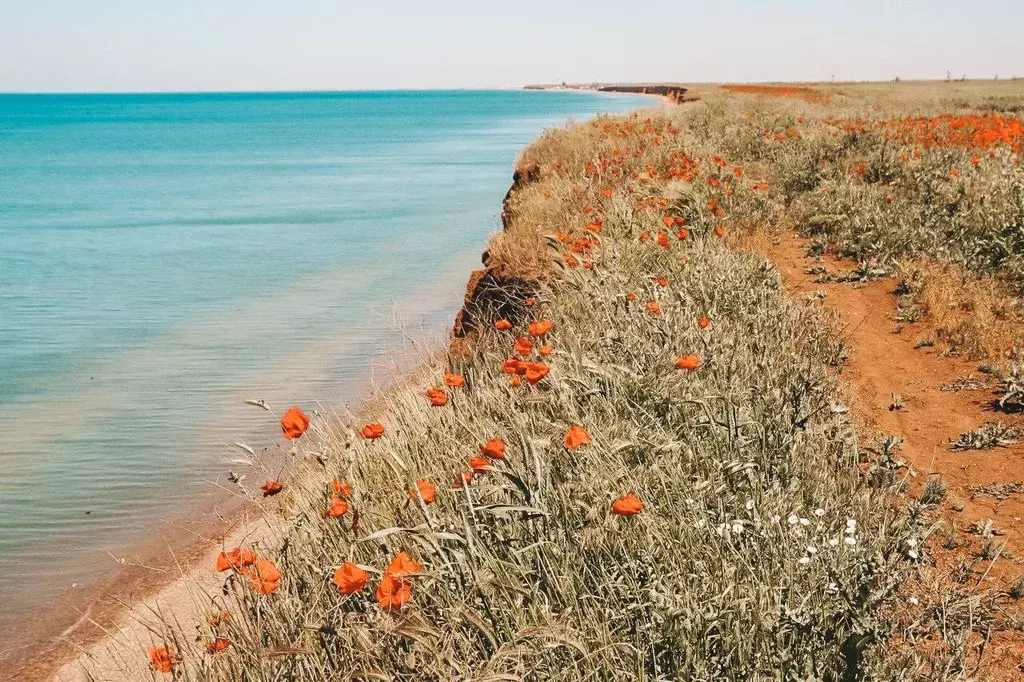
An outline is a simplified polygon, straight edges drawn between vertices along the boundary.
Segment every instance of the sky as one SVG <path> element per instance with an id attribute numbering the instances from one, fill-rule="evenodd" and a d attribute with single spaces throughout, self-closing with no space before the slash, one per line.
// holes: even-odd
<path id="1" fill-rule="evenodd" d="M 948 69 L 954 77 L 1024 77 L 1024 0 L 816 0 L 479 0 L 0 0 L 0 92 L 111 92 L 465 88 L 520 86 L 528 83 L 672 81 L 687 82 L 739 82 L 945 78 Z"/>

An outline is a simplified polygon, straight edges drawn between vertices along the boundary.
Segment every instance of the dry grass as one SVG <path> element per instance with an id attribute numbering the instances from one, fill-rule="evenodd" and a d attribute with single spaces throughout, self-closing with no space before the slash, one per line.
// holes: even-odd
<path id="1" fill-rule="evenodd" d="M 951 349 L 975 358 L 1000 359 L 1012 354 L 1013 349 L 1024 348 L 1024 320 L 1014 292 L 1003 278 L 989 275 L 970 275 L 960 266 L 924 260 L 898 264 L 895 271 L 908 291 L 904 296 L 907 300 L 902 314 L 913 319 L 923 319 Z"/>
<path id="2" fill-rule="evenodd" d="M 835 394 L 844 351 L 823 311 L 785 296 L 772 265 L 726 245 L 753 225 L 795 225 L 820 237 L 823 247 L 887 267 L 911 254 L 967 269 L 974 267 L 969 248 L 947 249 L 911 203 L 921 187 L 908 186 L 893 210 L 884 198 L 904 185 L 866 183 L 853 171 L 859 158 L 881 162 L 890 153 L 880 141 L 849 138 L 824 118 L 870 113 L 872 105 L 844 86 L 830 89 L 831 104 L 704 91 L 702 103 L 620 119 L 605 119 L 546 134 L 522 154 L 520 169 L 536 168 L 538 177 L 510 198 L 510 228 L 489 246 L 492 268 L 534 282 L 537 304 L 512 300 L 518 327 L 506 332 L 487 326 L 469 355 L 440 359 L 416 382 L 379 396 L 373 416 L 388 429 L 382 440 L 362 440 L 354 419 L 321 419 L 279 501 L 290 530 L 260 551 L 274 558 L 283 574 L 279 591 L 258 595 L 242 580 L 229 576 L 216 602 L 232 614 L 230 622 L 194 634 L 169 628 L 165 640 L 181 656 L 178 679 L 217 680 L 400 679 L 404 680 L 947 679 L 970 674 L 978 628 L 986 622 L 973 594 L 945 589 L 908 601 L 906 584 L 927 556 L 923 542 L 930 529 L 919 505 L 900 511 L 901 469 L 893 442 L 871 455 L 862 450 Z M 535 386 L 514 387 L 501 368 L 530 319 L 552 319 L 550 374 Z M 403 550 L 422 564 L 411 603 L 399 611 L 382 611 L 370 593 L 389 560 Z M 508 457 L 467 485 L 448 486 L 487 440 L 497 437 L 508 443 Z M 329 581 L 334 569 L 349 560 L 371 572 L 369 591 L 345 597 Z M 430 408 L 423 391 L 451 368 L 468 378 L 445 407 Z M 357 517 L 324 518 L 332 478 L 351 483 Z M 1008 188 L 968 230 L 984 244 L 983 225 L 994 215 L 1014 216 Z M 977 192 L 1001 176 L 1011 188 L 1020 176 L 1007 154 L 1005 168 L 981 170 Z M 632 491 L 646 504 L 636 517 L 616 517 L 610 502 Z M 428 507 L 407 493 L 416 479 L 430 480 L 439 487 L 438 501 Z M 921 299 L 934 314 L 944 296 L 931 272 L 923 280 Z M 572 424 L 585 427 L 593 442 L 569 451 L 561 441 Z M 203 645 L 217 633 L 232 639 L 227 651 L 208 655 Z M 947 303 L 949 309 L 968 301 L 997 313 L 996 301 L 978 295 Z M 675 357 L 699 354 L 696 371 L 676 369 Z M 933 170 L 951 162 L 943 150 L 921 165 Z M 955 191 L 939 179 L 936 190 Z"/>

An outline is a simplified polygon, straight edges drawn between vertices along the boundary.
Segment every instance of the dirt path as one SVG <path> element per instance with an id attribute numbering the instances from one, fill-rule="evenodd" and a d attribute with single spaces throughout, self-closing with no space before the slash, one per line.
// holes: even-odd
<path id="1" fill-rule="evenodd" d="M 822 304 L 839 313 L 850 357 L 842 376 L 855 389 L 853 409 L 861 424 L 878 433 L 898 436 L 904 440 L 900 455 L 912 468 L 912 488 L 917 488 L 928 474 L 939 474 L 949 487 L 948 508 L 953 511 L 959 503 L 965 508 L 955 516 L 957 525 L 966 529 L 971 523 L 991 519 L 1009 548 L 1024 548 L 1024 495 L 1014 495 L 1002 501 L 994 497 L 975 494 L 976 487 L 1024 481 L 1024 444 L 979 451 L 950 452 L 949 442 L 993 418 L 1020 425 L 1022 419 L 993 413 L 991 389 L 944 391 L 940 388 L 970 374 L 983 380 L 977 362 L 945 356 L 937 346 L 914 347 L 930 333 L 926 326 L 904 325 L 901 333 L 896 332 L 895 279 L 878 280 L 867 284 L 816 284 L 816 276 L 804 273 L 808 265 L 822 265 L 805 256 L 807 241 L 788 236 L 759 250 L 775 262 L 794 296 L 804 296 L 820 290 L 825 294 Z M 849 264 L 825 263 L 830 272 L 850 270 Z M 902 410 L 890 410 L 895 393 L 906 403 Z"/>
<path id="2" fill-rule="evenodd" d="M 954 551 L 939 550 L 938 564 L 951 574 L 957 565 L 974 563 L 971 574 L 982 588 L 1003 588 L 1024 573 L 1024 563 L 1017 553 L 1024 554 L 1024 494 L 1014 494 L 1002 499 L 978 491 L 983 487 L 1024 481 L 1024 443 L 989 450 L 954 452 L 948 448 L 951 441 L 993 419 L 1024 426 L 1024 420 L 992 412 L 993 390 L 944 391 L 940 388 L 972 373 L 977 380 L 985 378 L 978 370 L 979 363 L 943 355 L 939 346 L 917 346 L 921 340 L 932 335 L 926 324 L 905 325 L 897 332 L 895 279 L 878 280 L 865 284 L 815 282 L 819 275 L 807 274 L 807 267 L 824 265 L 831 274 L 852 269 L 850 264 L 833 261 L 817 263 L 805 255 L 809 241 L 788 234 L 774 239 L 755 237 L 745 246 L 773 260 L 793 297 L 825 294 L 821 304 L 838 313 L 850 356 L 842 374 L 849 394 L 846 398 L 862 434 L 862 442 L 867 442 L 872 434 L 900 436 L 904 442 L 897 456 L 910 466 L 910 495 L 917 497 L 928 475 L 938 475 L 948 487 L 948 497 L 940 508 L 940 517 L 954 526 L 959 545 Z M 1024 638 L 1020 632 L 995 632 L 987 649 L 985 671 L 995 680 L 1023 680 Z M 971 531 L 972 526 L 991 520 L 995 532 L 994 545 L 1006 544 L 995 564 L 979 558 L 983 539 Z M 906 406 L 900 410 L 891 410 L 894 394 L 898 394 Z"/>

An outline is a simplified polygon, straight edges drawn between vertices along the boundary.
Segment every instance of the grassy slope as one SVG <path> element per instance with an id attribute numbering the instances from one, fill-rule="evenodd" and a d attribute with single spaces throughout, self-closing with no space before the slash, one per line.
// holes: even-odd
<path id="1" fill-rule="evenodd" d="M 201 651 L 210 628 L 196 641 L 179 632 L 167 635 L 181 656 L 183 679 L 576 679 L 886 679 L 930 676 L 929 659 L 956 672 L 964 651 L 888 646 L 931 631 L 930 615 L 909 626 L 894 618 L 908 607 L 896 593 L 911 571 L 923 531 L 920 506 L 899 514 L 892 493 L 896 465 L 886 457 L 866 460 L 842 411 L 835 408 L 842 348 L 820 310 L 784 297 L 776 271 L 760 258 L 731 251 L 712 229 L 724 226 L 727 235 L 759 223 L 798 224 L 821 181 L 800 189 L 801 175 L 829 144 L 845 150 L 845 133 L 821 123 L 823 116 L 871 111 L 868 103 L 849 96 L 831 104 L 711 94 L 699 105 L 550 132 L 524 153 L 522 165 L 540 167 L 540 179 L 518 191 L 509 207 L 513 224 L 490 248 L 494 271 L 538 282 L 534 307 L 513 300 L 514 330 L 483 332 L 470 355 L 438 362 L 423 385 L 414 383 L 382 395 L 376 404 L 388 434 L 375 442 L 356 437 L 357 424 L 319 424 L 320 441 L 303 446 L 324 454 L 325 465 L 293 473 L 281 502 L 292 528 L 277 546 L 260 548 L 284 573 L 279 592 L 256 596 L 243 580 L 229 580 L 224 603 L 233 619 L 217 629 L 234 643 L 216 656 Z M 550 374 L 535 387 L 512 387 L 501 366 L 531 319 L 552 319 Z M 372 596 L 377 575 L 400 550 L 424 564 L 411 603 L 399 612 L 381 612 Z M 495 436 L 506 440 L 509 457 L 465 487 L 448 487 L 480 445 Z M 373 573 L 367 592 L 345 598 L 328 580 L 342 561 L 354 561 Z M 323 518 L 333 477 L 351 483 L 360 522 Z M 445 407 L 431 408 L 424 394 L 451 362 L 468 380 Z M 841 196 L 878 190 L 839 172 L 853 159 L 836 158 L 827 181 Z M 424 508 L 406 493 L 414 479 L 429 479 L 439 486 L 438 502 Z M 609 504 L 629 491 L 646 502 L 637 517 L 615 517 Z M 882 240 L 854 242 L 858 253 L 882 263 L 899 256 Z M 685 218 L 692 235 L 681 241 L 671 229 L 666 248 L 656 243 L 666 215 Z M 593 442 L 569 452 L 561 441 L 573 423 L 587 429 Z M 910 251 L 969 266 L 971 262 L 919 243 Z M 698 353 L 703 361 L 696 371 L 675 369 L 676 355 Z M 796 127 L 802 134 L 777 142 L 773 135 Z M 584 228 L 597 218 L 604 222 L 598 236 Z M 658 300 L 662 313 L 654 317 L 643 304 Z M 704 314 L 712 321 L 706 330 L 695 323 Z"/>

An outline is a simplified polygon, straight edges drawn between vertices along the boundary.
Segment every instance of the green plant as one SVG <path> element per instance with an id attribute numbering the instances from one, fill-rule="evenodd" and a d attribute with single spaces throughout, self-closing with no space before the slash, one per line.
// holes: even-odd
<path id="1" fill-rule="evenodd" d="M 940 476 L 933 476 L 928 477 L 923 487 L 921 500 L 924 504 L 933 505 L 941 504 L 946 498 L 948 491 L 948 487 L 942 480 Z"/>
<path id="2" fill-rule="evenodd" d="M 950 445 L 950 451 L 982 450 L 1006 446 L 1017 442 L 1020 433 L 1018 429 L 996 421 L 989 421 L 977 429 L 969 432 L 962 433 L 957 440 Z"/>

